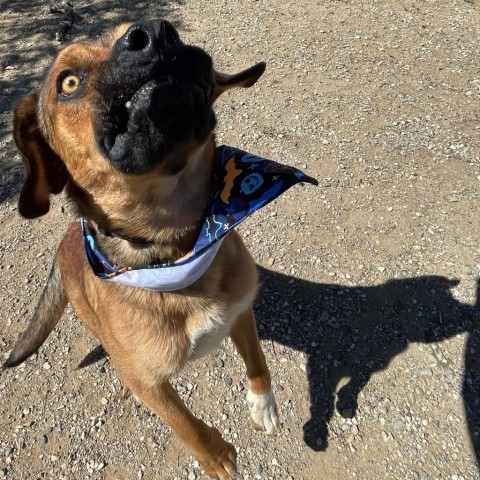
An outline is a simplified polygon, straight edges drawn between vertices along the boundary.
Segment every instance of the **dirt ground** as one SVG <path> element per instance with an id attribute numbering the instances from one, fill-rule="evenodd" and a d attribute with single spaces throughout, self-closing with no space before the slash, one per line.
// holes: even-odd
<path id="1" fill-rule="evenodd" d="M 49 215 L 31 222 L 19 217 L 16 206 L 24 171 L 11 137 L 12 106 L 26 93 L 37 87 L 54 54 L 66 43 L 94 37 L 120 21 L 163 16 L 174 22 L 185 41 L 206 48 L 218 69 L 232 73 L 264 59 L 268 71 L 253 89 L 227 93 L 218 104 L 218 141 L 298 167 L 319 179 L 320 187 L 298 185 L 247 221 L 240 229 L 259 266 L 263 286 L 256 304 L 259 329 L 273 381 L 283 427 L 274 438 L 254 433 L 247 420 L 244 367 L 229 341 L 208 357 L 190 365 L 174 384 L 197 416 L 214 424 L 239 452 L 239 479 L 480 480 L 480 301 L 478 296 L 480 271 L 480 7 L 475 0 L 304 0 L 280 3 L 272 0 L 136 1 L 75 1 L 72 7 L 39 0 L 1 0 L 0 5 L 0 345 L 4 359 L 29 320 L 44 285 L 57 245 L 74 214 L 62 195 L 55 199 Z M 78 369 L 79 364 L 98 345 L 70 310 L 39 352 L 24 365 L 0 375 L 0 479 L 203 479 L 197 463 L 162 422 L 132 400 L 120 397 L 120 385 L 107 358 Z"/>

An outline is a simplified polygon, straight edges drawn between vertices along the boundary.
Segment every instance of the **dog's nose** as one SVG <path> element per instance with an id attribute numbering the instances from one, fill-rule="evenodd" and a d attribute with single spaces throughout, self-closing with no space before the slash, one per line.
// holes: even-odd
<path id="1" fill-rule="evenodd" d="M 147 61 L 156 57 L 159 53 L 162 59 L 167 55 L 170 50 L 180 43 L 180 39 L 178 33 L 172 24 L 165 20 L 159 19 L 157 20 L 143 21 L 130 26 L 123 36 L 119 39 L 118 43 L 121 48 L 133 54 L 137 53 L 139 57 L 142 57 L 143 61 Z"/>

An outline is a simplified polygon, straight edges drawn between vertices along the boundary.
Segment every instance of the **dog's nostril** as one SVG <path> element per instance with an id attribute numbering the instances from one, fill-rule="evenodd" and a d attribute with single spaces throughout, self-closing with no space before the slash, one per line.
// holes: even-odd
<path id="1" fill-rule="evenodd" d="M 150 36 L 147 30 L 140 25 L 133 25 L 127 33 L 125 40 L 125 46 L 127 50 L 136 51 L 140 51 L 146 48 L 150 43 Z"/>

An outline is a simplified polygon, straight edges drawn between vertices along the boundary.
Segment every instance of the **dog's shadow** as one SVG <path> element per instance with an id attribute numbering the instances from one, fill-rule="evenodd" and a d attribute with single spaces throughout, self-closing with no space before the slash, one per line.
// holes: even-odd
<path id="1" fill-rule="evenodd" d="M 439 276 L 428 276 L 390 281 L 375 287 L 348 287 L 330 284 L 319 284 L 281 274 L 259 267 L 261 286 L 256 308 L 260 336 L 303 352 L 309 357 L 307 370 L 311 404 L 311 417 L 304 426 L 304 440 L 309 447 L 316 451 L 325 450 L 328 445 L 328 425 L 335 408 L 345 417 L 355 416 L 358 396 L 374 373 L 387 367 L 394 357 L 404 351 L 410 342 L 429 343 L 441 341 L 460 333 L 468 333 L 463 384 L 463 397 L 473 446 L 480 463 L 480 329 L 479 282 L 477 282 L 477 301 L 475 306 L 463 304 L 454 299 L 450 290 L 460 282 Z M 339 384 L 346 377 L 351 379 L 338 390 Z"/>
<path id="2" fill-rule="evenodd" d="M 314 451 L 326 450 L 328 443 L 328 425 L 335 408 L 345 417 L 353 417 L 356 412 L 359 394 L 375 372 L 387 368 L 393 358 L 404 351 L 410 342 L 429 344 L 447 339 L 457 334 L 467 333 L 462 394 L 473 448 L 480 465 L 480 279 L 477 283 L 477 300 L 475 306 L 463 304 L 454 299 L 450 290 L 460 282 L 439 276 L 428 276 L 390 281 L 375 287 L 350 287 L 332 284 L 319 284 L 285 275 L 259 267 L 261 287 L 255 306 L 260 338 L 273 341 L 305 353 L 309 359 L 307 371 L 310 395 L 310 418 L 304 426 L 304 441 Z M 106 356 L 102 347 L 98 346 L 84 358 L 78 367 L 83 368 Z M 346 385 L 338 389 L 340 383 L 345 377 L 350 379 Z"/>

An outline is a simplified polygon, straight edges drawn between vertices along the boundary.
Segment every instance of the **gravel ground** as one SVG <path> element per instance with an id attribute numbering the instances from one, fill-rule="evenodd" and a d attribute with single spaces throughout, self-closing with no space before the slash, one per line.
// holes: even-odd
<path id="1" fill-rule="evenodd" d="M 0 1 L 0 288 L 0 347 L 5 358 L 29 319 L 45 283 L 58 242 L 74 215 L 63 197 L 56 198 L 49 216 L 33 221 L 22 220 L 15 209 L 23 173 L 11 136 L 11 107 L 21 96 L 37 86 L 54 53 L 65 43 L 90 38 L 125 19 L 165 16 L 176 23 L 183 38 L 210 51 L 218 68 L 231 73 L 265 59 L 268 72 L 253 89 L 228 93 L 218 102 L 218 140 L 303 169 L 320 180 L 320 187 L 295 187 L 243 224 L 241 231 L 259 266 L 263 285 L 256 306 L 260 332 L 273 379 L 283 426 L 275 438 L 253 433 L 246 418 L 244 367 L 229 341 L 204 360 L 191 364 L 174 385 L 197 416 L 218 427 L 239 452 L 239 469 L 244 479 L 383 479 L 456 480 L 480 479 L 480 310 L 478 294 L 480 270 L 480 142 L 480 7 L 471 1 L 307 0 L 286 3 L 267 0 L 182 2 L 77 1 L 71 6 L 34 0 Z M 37 355 L 18 368 L 0 375 L 0 479 L 201 479 L 199 466 L 161 421 L 131 399 L 122 399 L 119 382 L 107 358 L 77 369 L 98 343 L 90 336 L 70 310 Z"/>

